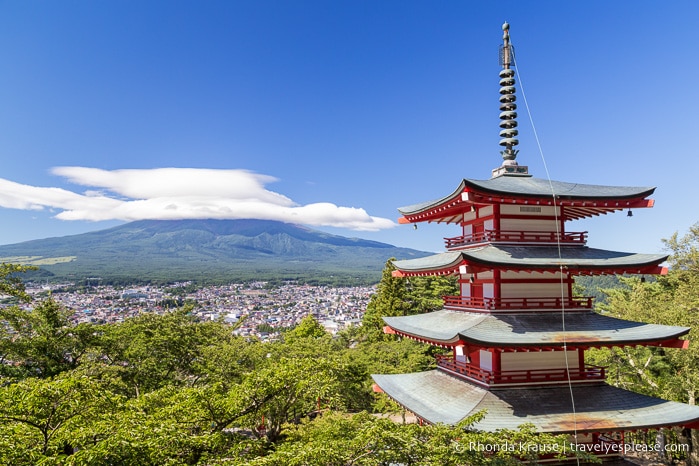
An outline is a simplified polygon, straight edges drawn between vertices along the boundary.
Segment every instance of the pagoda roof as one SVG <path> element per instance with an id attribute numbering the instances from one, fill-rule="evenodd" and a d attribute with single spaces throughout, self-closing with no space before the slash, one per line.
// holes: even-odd
<path id="1" fill-rule="evenodd" d="M 519 388 L 491 390 L 481 388 L 438 370 L 410 374 L 372 375 L 376 383 L 387 395 L 419 417 L 433 424 L 441 423 L 453 425 L 485 409 L 485 417 L 471 427 L 476 430 L 492 432 L 501 429 L 516 429 L 524 423 L 533 424 L 536 431 L 554 433 L 614 431 L 688 425 L 699 421 L 699 407 L 664 400 L 640 394 L 603 384 L 555 387 Z"/>
<path id="2" fill-rule="evenodd" d="M 561 266 L 571 269 L 579 269 L 579 273 L 661 273 L 655 268 L 666 259 L 668 255 L 618 252 L 579 246 L 574 246 L 558 248 L 557 246 L 507 246 L 490 244 L 485 246 L 455 251 L 451 251 L 415 259 L 394 261 L 393 263 L 400 275 L 423 275 L 456 273 L 461 265 L 466 265 L 491 269 L 496 268 L 514 270 L 558 270 Z"/>
<path id="3" fill-rule="evenodd" d="M 655 187 L 633 187 L 594 185 L 555 181 L 539 178 L 523 176 L 501 176 L 485 180 L 463 179 L 455 191 L 445 197 L 398 208 L 399 212 L 410 221 L 434 220 L 458 211 L 460 204 L 530 203 L 540 205 L 553 205 L 554 194 L 556 204 L 571 207 L 571 218 L 582 218 L 632 207 L 647 207 L 653 204 L 643 200 L 654 192 Z"/>
<path id="4" fill-rule="evenodd" d="M 407 316 L 393 317 L 383 317 L 384 322 L 399 334 L 435 344 L 451 345 L 463 341 L 485 347 L 520 348 L 578 346 L 587 347 L 617 346 L 668 342 L 666 346 L 674 346 L 678 337 L 685 335 L 691 330 L 687 327 L 672 326 L 634 322 L 606 316 L 590 311 L 568 313 L 548 312 L 544 313 L 494 314 L 474 313 L 459 311 L 441 310 L 432 312 Z"/>

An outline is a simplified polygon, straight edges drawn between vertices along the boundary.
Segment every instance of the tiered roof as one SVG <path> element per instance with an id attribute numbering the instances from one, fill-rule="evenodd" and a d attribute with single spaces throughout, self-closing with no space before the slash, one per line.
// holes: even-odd
<path id="1" fill-rule="evenodd" d="M 629 253 L 603 250 L 585 247 L 570 247 L 560 248 L 556 246 L 503 246 L 490 244 L 480 247 L 442 253 L 415 259 L 392 262 L 398 271 L 397 276 L 451 274 L 459 272 L 459 266 L 466 265 L 488 269 L 541 271 L 558 271 L 562 267 L 580 274 L 621 274 L 625 273 L 648 274 L 661 274 L 667 271 L 659 265 L 667 259 L 667 255 Z"/>
<path id="2" fill-rule="evenodd" d="M 482 420 L 473 425 L 473 429 L 492 432 L 501 429 L 515 429 L 522 424 L 531 423 L 538 432 L 578 433 L 653 428 L 671 426 L 699 427 L 699 407 L 664 400 L 639 394 L 604 384 L 592 385 L 534 388 L 516 388 L 489 390 L 466 382 L 443 372 L 435 370 L 421 373 L 386 375 L 372 375 L 377 384 L 396 401 L 429 423 L 454 425 L 468 417 L 485 410 L 486 414 Z M 573 410 L 571 399 L 571 390 L 575 405 Z"/>
<path id="3" fill-rule="evenodd" d="M 434 221 L 451 223 L 459 221 L 463 210 L 474 204 L 555 205 L 565 208 L 567 219 L 579 219 L 631 208 L 653 207 L 653 200 L 645 199 L 654 193 L 655 187 L 628 187 L 596 185 L 562 182 L 526 176 L 505 176 L 485 180 L 463 179 L 455 191 L 445 197 L 404 207 L 398 209 L 403 216 L 399 219 L 399 223 L 411 223 L 425 221 Z"/>
<path id="4" fill-rule="evenodd" d="M 691 330 L 686 327 L 659 325 L 628 321 L 598 314 L 593 311 L 569 313 L 564 316 L 559 312 L 539 313 L 525 312 L 517 314 L 489 314 L 458 311 L 441 310 L 428 313 L 397 317 L 384 317 L 385 323 L 397 334 L 438 345 L 472 344 L 484 347 L 494 347 L 502 349 L 529 348 L 546 349 L 567 347 L 576 348 L 646 345 L 673 347 L 681 347 L 689 341 L 679 339 Z"/>

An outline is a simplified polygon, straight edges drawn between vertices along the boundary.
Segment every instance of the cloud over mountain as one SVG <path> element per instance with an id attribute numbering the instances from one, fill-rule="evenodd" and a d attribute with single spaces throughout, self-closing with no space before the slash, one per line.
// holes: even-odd
<path id="1" fill-rule="evenodd" d="M 355 230 L 374 231 L 394 227 L 395 223 L 388 219 L 370 216 L 363 208 L 337 206 L 327 202 L 322 202 L 300 205 L 284 195 L 266 189 L 266 185 L 277 180 L 273 177 L 241 169 L 168 168 L 107 170 L 85 167 L 54 167 L 51 172 L 75 184 L 90 188 L 82 193 L 54 187 L 37 187 L 0 179 L 0 207 L 27 210 L 59 210 L 55 217 L 62 220 L 86 220 L 93 221 L 116 220 L 130 221 L 139 220 L 214 219 L 257 219 L 318 226 L 330 226 Z"/>

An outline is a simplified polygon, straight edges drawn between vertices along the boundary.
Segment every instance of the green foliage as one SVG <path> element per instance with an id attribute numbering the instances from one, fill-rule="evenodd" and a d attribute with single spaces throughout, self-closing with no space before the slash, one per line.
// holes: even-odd
<path id="1" fill-rule="evenodd" d="M 376 293 L 371 297 L 366 310 L 363 316 L 362 327 L 368 331 L 380 332 L 384 325 L 381 317 L 390 316 L 406 315 L 410 311 L 406 283 L 404 279 L 393 277 L 392 273 L 395 269 L 392 262 L 396 258 L 392 258 L 387 261 L 383 270 L 381 279 L 377 287 Z"/>
<path id="2" fill-rule="evenodd" d="M 290 466 L 376 466 L 392 464 L 434 466 L 487 465 L 517 465 L 522 463 L 516 456 L 524 457 L 531 464 L 539 464 L 540 456 L 537 452 L 547 449 L 561 452 L 561 458 L 567 450 L 566 436 L 537 435 L 527 425 L 518 431 L 502 431 L 495 433 L 478 433 L 467 430 L 470 424 L 478 420 L 482 415 L 468 419 L 456 427 L 441 425 L 420 426 L 416 424 L 400 424 L 385 418 L 380 418 L 363 413 L 348 415 L 340 413 L 327 413 L 317 419 L 289 427 L 288 440 L 266 456 L 249 459 L 247 464 L 260 466 L 284 464 Z M 507 445 L 514 446 L 511 451 L 505 448 L 492 453 L 484 453 L 479 447 Z"/>
<path id="3" fill-rule="evenodd" d="M 688 339 L 697 342 L 699 327 L 699 270 L 697 259 L 699 255 L 699 224 L 693 226 L 688 234 L 680 238 L 677 233 L 664 242 L 672 252 L 669 260 L 672 265 L 669 274 L 651 282 L 632 278 L 621 278 L 623 286 L 608 290 L 608 305 L 603 308 L 609 314 L 634 321 L 687 327 L 691 328 Z M 609 381 L 617 385 L 673 400 L 695 404 L 699 393 L 699 349 L 696 344 L 691 344 L 687 350 L 655 348 L 651 347 L 602 350 L 589 353 L 595 362 L 609 366 Z"/>
<path id="4" fill-rule="evenodd" d="M 574 292 L 576 296 L 591 297 L 594 299 L 594 303 L 598 306 L 606 304 L 608 298 L 605 290 L 617 288 L 623 286 L 618 276 L 614 275 L 593 275 L 589 276 L 579 276 L 575 277 Z"/>
<path id="5" fill-rule="evenodd" d="M 436 360 L 429 353 L 429 346 L 407 339 L 394 340 L 362 342 L 358 347 L 361 351 L 356 352 L 355 357 L 372 373 L 390 374 L 395 373 L 408 373 L 426 370 L 432 367 Z"/>
<path id="6" fill-rule="evenodd" d="M 24 285 L 21 278 L 18 274 L 33 270 L 36 270 L 36 267 L 4 263 L 0 263 L 0 297 L 6 295 L 21 301 L 26 302 L 32 301 L 28 294 L 26 294 Z"/>
<path id="7" fill-rule="evenodd" d="M 695 223 L 684 236 L 680 237 L 677 231 L 668 239 L 663 239 L 663 243 L 672 253 L 669 259 L 670 264 L 673 269 L 680 271 L 699 273 L 699 223 Z"/>
<path id="8" fill-rule="evenodd" d="M 318 322 L 312 315 L 308 315 L 294 328 L 284 334 L 284 339 L 289 342 L 300 339 L 307 339 L 305 338 L 314 339 L 324 337 L 327 333 L 325 329 Z"/>
<path id="9" fill-rule="evenodd" d="M 392 262 L 396 259 L 391 257 L 386 263 L 376 292 L 371 298 L 361 324 L 367 338 L 373 340 L 385 339 L 386 337 L 382 335 L 383 317 L 409 315 L 427 312 L 441 308 L 443 304 L 442 296 L 458 294 L 458 288 L 455 276 L 440 277 L 416 277 L 404 278 L 394 277 L 392 274 L 396 269 Z"/>
<path id="10" fill-rule="evenodd" d="M 154 390 L 169 384 L 182 385 L 196 384 L 200 377 L 201 359 L 207 347 L 227 338 L 224 326 L 214 322 L 196 323 L 191 316 L 187 307 L 162 315 L 148 313 L 129 319 L 122 323 L 100 326 L 100 336 L 94 343 L 89 366 L 85 367 L 93 375 L 105 380 L 110 380 L 113 389 L 128 396 L 138 396 L 142 393 Z"/>
<path id="11" fill-rule="evenodd" d="M 0 330 L 0 362 L 11 361 L 12 364 L 0 364 L 0 374 L 12 376 L 25 375 L 43 377 L 50 377 L 65 371 L 76 368 L 87 349 L 94 339 L 92 326 L 85 324 L 72 326 L 68 318 L 70 313 L 49 297 L 28 311 L 15 306 L 0 309 L 0 320 L 5 322 L 4 330 Z"/>
<path id="12" fill-rule="evenodd" d="M 1 464 L 26 465 L 40 464 L 46 458 L 59 459 L 71 454 L 80 444 L 74 433 L 85 429 L 111 409 L 118 398 L 107 392 L 102 390 L 97 382 L 88 378 L 67 374 L 51 379 L 41 379 L 29 378 L 0 388 L 0 460 Z"/>
<path id="13" fill-rule="evenodd" d="M 266 333 L 270 334 L 274 333 L 278 330 L 277 329 L 271 325 L 267 323 L 263 323 L 256 326 L 256 331 L 260 333 Z"/>

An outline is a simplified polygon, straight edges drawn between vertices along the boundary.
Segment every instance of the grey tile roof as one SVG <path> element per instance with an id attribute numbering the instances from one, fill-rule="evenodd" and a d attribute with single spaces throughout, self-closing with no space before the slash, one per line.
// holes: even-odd
<path id="1" fill-rule="evenodd" d="M 444 310 L 408 316 L 394 317 L 385 317 L 384 321 L 392 328 L 402 333 L 420 338 L 443 343 L 454 343 L 460 339 L 488 347 L 496 346 L 501 347 L 563 346 L 564 342 L 569 346 L 599 346 L 658 342 L 677 338 L 688 333 L 690 329 L 686 327 L 671 326 L 633 322 L 601 315 L 591 311 L 566 313 L 565 318 L 565 333 L 562 313 L 500 314 L 489 314 Z"/>
<path id="2" fill-rule="evenodd" d="M 458 251 L 450 251 L 412 260 L 398 260 L 393 262 L 396 268 L 403 271 L 421 271 L 436 270 L 455 267 L 461 263 L 518 268 L 527 268 L 558 269 L 561 265 L 570 268 L 591 268 L 595 269 L 614 268 L 631 268 L 658 265 L 666 259 L 668 255 L 654 254 L 646 254 L 611 251 L 580 246 L 570 246 L 559 248 L 555 246 L 514 246 L 486 245 L 486 246 Z"/>
<path id="3" fill-rule="evenodd" d="M 455 424 L 461 420 L 482 410 L 486 410 L 485 418 L 472 427 L 477 430 L 494 431 L 501 429 L 515 429 L 525 423 L 532 423 L 538 432 L 595 432 L 617 430 L 628 430 L 675 425 L 684 425 L 699 420 L 699 406 L 692 406 L 651 397 L 603 384 L 573 386 L 572 391 L 567 387 L 516 388 L 492 390 L 483 389 L 439 371 L 435 370 L 421 373 L 372 376 L 385 393 L 412 412 L 431 423 Z"/>
<path id="4" fill-rule="evenodd" d="M 469 187 L 478 191 L 496 194 L 533 197 L 551 197 L 555 194 L 563 199 L 588 199 L 592 200 L 611 199 L 644 198 L 654 193 L 655 187 L 629 187 L 594 185 L 554 181 L 532 177 L 512 177 L 504 176 L 486 180 L 463 179 L 457 189 L 452 193 L 442 198 L 399 208 L 399 212 L 404 215 L 414 214 L 452 199 L 461 194 L 465 188 Z"/>
<path id="5" fill-rule="evenodd" d="M 495 193 L 540 196 L 550 196 L 555 195 L 565 199 L 581 198 L 598 199 L 643 197 L 651 195 L 654 191 L 655 187 L 635 187 L 592 185 L 576 183 L 555 181 L 532 177 L 509 177 L 505 176 L 486 180 L 476 180 L 468 179 L 464 180 L 464 185 L 476 187 Z"/>
<path id="6" fill-rule="evenodd" d="M 487 394 L 487 390 L 482 389 L 459 380 L 440 371 L 433 371 L 405 374 L 381 375 L 372 375 L 374 380 L 384 392 L 396 401 L 420 417 L 432 423 L 456 424 L 469 415 L 478 412 L 477 406 Z"/>
<path id="7" fill-rule="evenodd" d="M 416 259 L 400 260 L 393 261 L 394 266 L 399 270 L 412 271 L 422 270 L 441 269 L 447 267 L 456 267 L 463 262 L 464 258 L 460 251 L 455 251 L 451 252 L 440 253 Z"/>

